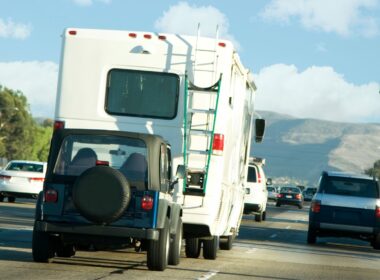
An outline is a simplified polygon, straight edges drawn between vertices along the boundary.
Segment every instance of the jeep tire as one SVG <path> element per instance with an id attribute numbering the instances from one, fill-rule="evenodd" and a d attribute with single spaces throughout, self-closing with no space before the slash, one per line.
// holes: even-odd
<path id="1" fill-rule="evenodd" d="M 97 224 L 108 224 L 113 222 L 120 218 L 128 206 L 131 198 L 131 192 L 129 184 L 124 175 L 119 171 L 107 166 L 95 166 L 82 173 L 76 180 L 73 186 L 73 200 L 76 207 L 81 214 L 90 221 Z"/>
<path id="2" fill-rule="evenodd" d="M 166 216 L 165 221 L 164 228 L 160 229 L 159 236 L 159 240 L 150 240 L 149 242 L 147 254 L 147 265 L 150 270 L 162 271 L 165 270 L 168 264 L 169 257 L 170 237 L 170 233 L 169 229 L 170 225 L 169 220 Z"/>
<path id="3" fill-rule="evenodd" d="M 32 252 L 33 260 L 36 262 L 50 262 L 51 258 L 53 258 L 55 254 L 55 252 L 54 243 L 52 238 L 48 233 L 40 231 L 37 231 L 34 226 L 33 232 L 32 243 Z"/>
<path id="4" fill-rule="evenodd" d="M 179 218 L 177 227 L 176 234 L 172 235 L 171 238 L 169 253 L 169 264 L 172 265 L 178 265 L 180 261 L 180 255 L 181 251 L 183 230 L 182 224 L 182 220 L 183 219 Z"/>

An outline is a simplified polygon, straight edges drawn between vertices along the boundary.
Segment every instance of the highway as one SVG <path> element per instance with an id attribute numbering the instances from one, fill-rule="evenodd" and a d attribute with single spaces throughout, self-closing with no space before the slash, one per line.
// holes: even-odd
<path id="1" fill-rule="evenodd" d="M 182 247 L 181 263 L 177 266 L 170 266 L 163 272 L 149 271 L 146 266 L 146 256 L 145 252 L 137 253 L 130 249 L 103 251 L 78 251 L 74 257 L 69 259 L 55 257 L 51 263 L 33 263 L 31 252 L 31 242 L 35 200 L 19 200 L 14 203 L 0 202 L 0 279 L 14 280 L 53 279 L 86 279 L 90 280 L 107 279 L 225 279 L 282 279 L 286 280 L 301 279 L 380 279 L 380 252 L 371 248 L 368 242 L 350 239 L 328 238 L 319 238 L 316 245 L 306 245 L 306 233 L 308 222 L 308 206 L 301 210 L 295 207 L 289 206 L 275 207 L 273 203 L 269 204 L 267 210 L 267 220 L 259 223 L 254 221 L 254 215 L 244 215 L 238 238 L 235 240 L 233 249 L 229 251 L 219 251 L 217 260 L 193 259 L 186 258 Z"/>

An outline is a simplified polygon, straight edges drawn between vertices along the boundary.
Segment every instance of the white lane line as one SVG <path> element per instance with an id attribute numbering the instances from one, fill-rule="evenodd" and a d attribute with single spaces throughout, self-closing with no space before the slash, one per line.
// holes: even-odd
<path id="1" fill-rule="evenodd" d="M 257 248 L 254 248 L 247 250 L 246 253 L 251 254 L 251 253 L 255 253 L 257 250 Z"/>
<path id="2" fill-rule="evenodd" d="M 290 229 L 291 227 L 289 224 L 286 228 L 286 229 Z"/>
<path id="3" fill-rule="evenodd" d="M 206 274 L 201 276 L 202 277 L 197 278 L 197 280 L 205 280 L 210 279 L 214 276 L 217 275 L 218 271 L 210 271 Z"/>
<path id="4" fill-rule="evenodd" d="M 277 236 L 277 234 L 273 234 L 269 237 L 272 238 L 278 237 Z"/>

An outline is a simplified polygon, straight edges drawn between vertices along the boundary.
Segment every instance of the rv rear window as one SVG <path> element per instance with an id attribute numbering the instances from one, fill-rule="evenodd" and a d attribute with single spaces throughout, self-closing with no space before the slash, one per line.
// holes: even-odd
<path id="1" fill-rule="evenodd" d="M 107 113 L 115 115 L 122 115 L 140 117 L 167 119 L 172 119 L 176 117 L 179 91 L 179 76 L 175 74 L 169 73 L 156 72 L 132 70 L 118 69 L 111 69 L 108 74 L 108 78 L 106 100 L 105 108 Z"/>
<path id="2" fill-rule="evenodd" d="M 256 168 L 252 166 L 249 166 L 248 169 L 248 176 L 247 181 L 252 183 L 256 183 L 257 181 L 256 172 Z"/>

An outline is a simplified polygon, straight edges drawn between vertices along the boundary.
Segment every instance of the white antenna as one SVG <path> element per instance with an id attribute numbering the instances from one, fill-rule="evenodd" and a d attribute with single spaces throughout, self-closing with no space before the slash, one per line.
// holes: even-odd
<path id="1" fill-rule="evenodd" d="M 193 82 L 195 82 L 195 72 L 196 62 L 198 46 L 198 42 L 200 35 L 200 23 L 199 21 L 197 28 L 197 36 L 195 48 L 195 51 L 193 63 Z"/>

